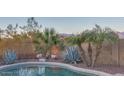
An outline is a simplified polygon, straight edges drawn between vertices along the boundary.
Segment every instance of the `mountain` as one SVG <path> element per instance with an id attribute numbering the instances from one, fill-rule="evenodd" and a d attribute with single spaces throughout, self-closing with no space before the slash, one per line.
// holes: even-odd
<path id="1" fill-rule="evenodd" d="M 119 37 L 119 39 L 124 39 L 124 32 L 117 32 L 117 33 Z"/>
<path id="2" fill-rule="evenodd" d="M 115 32 L 118 34 L 119 38 L 120 39 L 124 39 L 124 32 Z M 73 36 L 75 34 L 71 34 L 61 33 L 59 35 L 63 37 Z"/>

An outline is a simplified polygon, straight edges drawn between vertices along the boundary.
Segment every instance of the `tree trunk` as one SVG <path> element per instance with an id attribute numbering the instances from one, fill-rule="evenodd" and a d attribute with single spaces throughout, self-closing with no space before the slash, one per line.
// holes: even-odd
<path id="1" fill-rule="evenodd" d="M 87 65 L 85 66 L 89 66 L 88 61 L 86 59 L 85 51 L 84 50 L 81 45 L 82 44 L 78 45 L 79 49 L 79 54 L 80 52 L 81 60 Z"/>
<path id="2" fill-rule="evenodd" d="M 91 43 L 88 43 L 88 52 L 90 63 L 89 65 L 91 66 L 92 64 L 92 50 Z"/>
<path id="3" fill-rule="evenodd" d="M 92 67 L 94 67 L 97 60 L 101 52 L 101 48 L 103 47 L 99 46 L 101 47 L 97 47 L 96 50 L 96 54 L 91 66 Z"/>

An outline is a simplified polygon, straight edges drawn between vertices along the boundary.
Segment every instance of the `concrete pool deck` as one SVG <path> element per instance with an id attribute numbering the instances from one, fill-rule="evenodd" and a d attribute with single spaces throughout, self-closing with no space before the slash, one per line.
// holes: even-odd
<path id="1" fill-rule="evenodd" d="M 22 67 L 27 66 L 25 67 L 30 66 L 36 66 L 41 65 L 51 67 L 56 67 L 54 66 L 58 67 L 70 70 L 81 74 L 82 73 L 87 73 L 96 75 L 101 76 L 112 76 L 112 74 L 107 73 L 99 71 L 89 69 L 76 67 L 68 64 L 53 62 L 20 62 L 22 63 L 17 63 L 6 65 L 0 66 L 0 70 L 2 70 L 12 68 Z"/>

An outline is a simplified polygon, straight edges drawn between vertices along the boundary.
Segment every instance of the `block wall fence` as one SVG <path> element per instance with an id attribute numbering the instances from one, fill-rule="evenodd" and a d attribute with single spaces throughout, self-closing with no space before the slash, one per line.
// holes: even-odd
<path id="1" fill-rule="evenodd" d="M 110 44 L 106 44 L 106 45 L 104 44 L 103 46 L 101 55 L 100 55 L 96 64 L 101 65 L 105 64 L 106 65 L 113 65 L 120 66 L 124 66 L 124 39 L 120 39 L 117 43 L 112 45 Z M 25 42 L 21 42 L 10 44 L 8 43 L 10 42 L 6 42 L 5 44 L 0 45 L 0 59 L 2 59 L 2 56 L 6 48 L 7 49 L 14 49 L 16 52 L 18 56 L 18 59 L 23 59 L 21 58 L 27 59 L 36 58 L 36 54 L 34 46 L 32 43 L 33 42 L 27 41 L 23 41 Z M 54 47 L 54 51 L 56 51 L 55 49 Z M 82 46 L 85 47 L 85 45 Z"/>

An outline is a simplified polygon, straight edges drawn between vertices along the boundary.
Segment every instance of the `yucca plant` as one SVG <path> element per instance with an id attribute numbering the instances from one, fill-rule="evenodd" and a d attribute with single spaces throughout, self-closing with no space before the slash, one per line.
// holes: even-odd
<path id="1" fill-rule="evenodd" d="M 64 61 L 70 63 L 75 63 L 76 65 L 76 63 L 81 61 L 81 58 L 77 49 L 77 47 L 71 46 L 73 47 L 68 47 L 66 50 L 64 57 Z"/>

